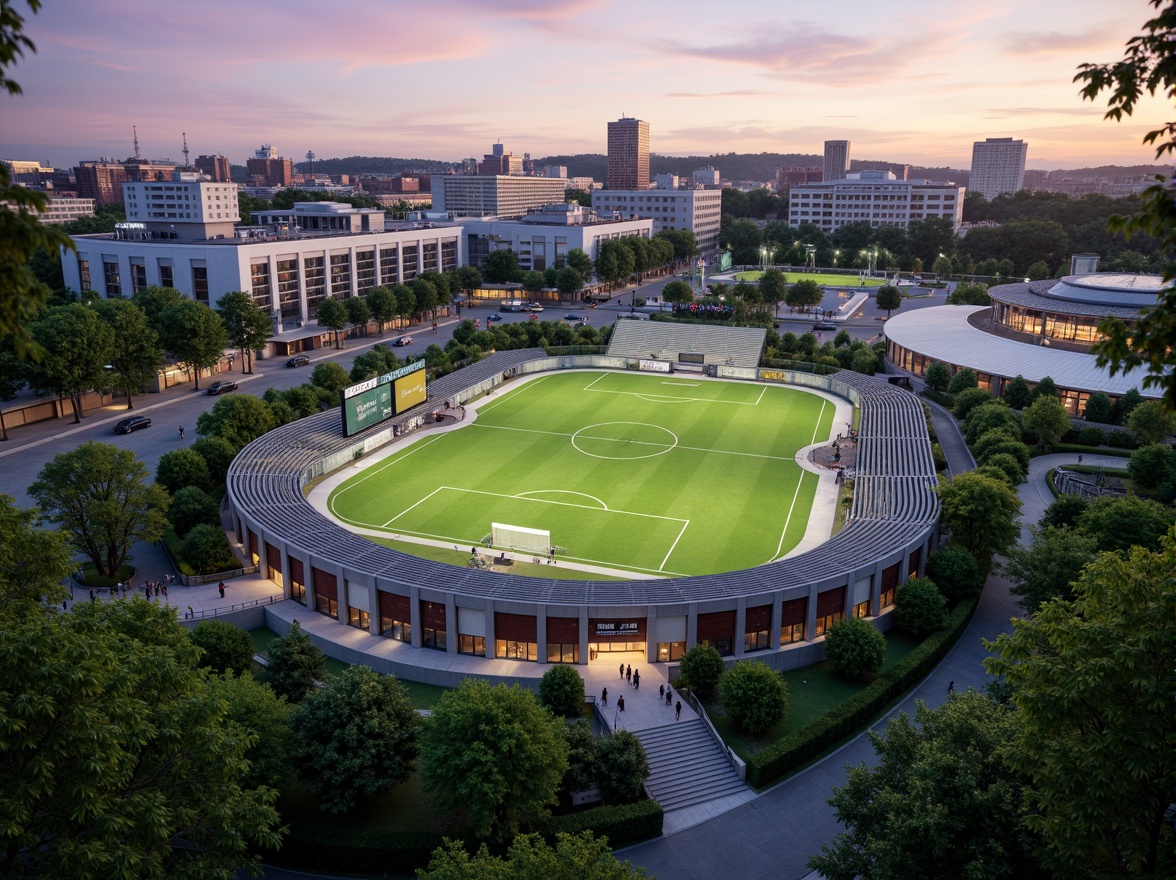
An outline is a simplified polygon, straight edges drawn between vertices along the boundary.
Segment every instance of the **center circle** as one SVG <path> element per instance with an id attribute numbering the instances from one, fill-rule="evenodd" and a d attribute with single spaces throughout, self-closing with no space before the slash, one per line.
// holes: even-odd
<path id="1" fill-rule="evenodd" d="M 657 425 L 635 422 L 606 422 L 587 426 L 577 431 L 571 438 L 571 445 L 583 454 L 600 459 L 621 460 L 645 459 L 664 454 L 678 445 L 678 438 L 672 431 Z"/>

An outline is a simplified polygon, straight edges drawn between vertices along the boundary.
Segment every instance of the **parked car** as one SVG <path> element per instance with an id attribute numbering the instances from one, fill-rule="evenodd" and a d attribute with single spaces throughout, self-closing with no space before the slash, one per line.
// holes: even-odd
<path id="1" fill-rule="evenodd" d="M 587 322 L 587 317 L 572 313 L 568 313 L 563 316 L 563 320 L 570 322 Z"/>
<path id="2" fill-rule="evenodd" d="M 818 322 L 813 325 L 813 331 L 821 331 L 836 330 L 839 328 L 836 324 L 825 322 Z"/>
<path id="3" fill-rule="evenodd" d="M 119 421 L 114 427 L 114 433 L 119 434 L 128 434 L 136 430 L 151 426 L 151 418 L 144 416 L 134 416 Z"/>
<path id="4" fill-rule="evenodd" d="M 299 354 L 290 358 L 287 362 L 286 367 L 296 367 L 308 365 L 310 362 L 310 356 L 306 354 Z"/>
<path id="5" fill-rule="evenodd" d="M 530 303 L 528 306 L 531 312 L 543 312 L 544 308 L 541 304 L 537 303 Z"/>
<path id="6" fill-rule="evenodd" d="M 235 381 L 229 380 L 222 380 L 214 383 L 208 387 L 207 394 L 212 395 L 218 395 L 229 392 L 234 391 L 238 389 L 238 385 Z"/>
<path id="7" fill-rule="evenodd" d="M 487 322 L 495 322 L 503 320 L 502 316 L 499 313 L 495 312 L 490 314 L 487 318 Z"/>
<path id="8" fill-rule="evenodd" d="M 414 340 L 411 336 L 404 336 L 397 339 L 393 344 L 397 347 L 403 347 L 412 344 Z"/>

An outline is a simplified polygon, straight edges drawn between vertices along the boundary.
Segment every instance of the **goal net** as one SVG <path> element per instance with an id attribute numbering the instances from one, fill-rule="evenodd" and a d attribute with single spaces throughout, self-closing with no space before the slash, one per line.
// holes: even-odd
<path id="1" fill-rule="evenodd" d="M 494 547 L 536 554 L 547 556 L 551 548 L 550 530 L 542 530 L 496 523 L 492 523 L 491 539 Z"/>

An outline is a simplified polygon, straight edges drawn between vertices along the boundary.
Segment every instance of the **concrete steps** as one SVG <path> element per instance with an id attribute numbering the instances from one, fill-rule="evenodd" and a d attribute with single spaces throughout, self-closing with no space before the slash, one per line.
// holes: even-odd
<path id="1" fill-rule="evenodd" d="M 651 771 L 647 784 L 650 792 L 666 812 L 705 803 L 734 794 L 747 793 L 747 787 L 727 760 L 723 751 L 708 733 L 701 719 L 694 719 L 633 732 L 643 743 Z"/>

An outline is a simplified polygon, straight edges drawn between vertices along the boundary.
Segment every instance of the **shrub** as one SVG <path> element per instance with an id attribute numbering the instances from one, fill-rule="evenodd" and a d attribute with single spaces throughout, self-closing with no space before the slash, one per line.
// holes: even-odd
<path id="1" fill-rule="evenodd" d="M 825 658 L 837 673 L 851 680 L 857 680 L 874 673 L 881 667 L 885 659 L 886 643 L 881 633 L 867 620 L 860 618 L 849 618 L 837 622 L 827 631 L 825 639 Z"/>
<path id="2" fill-rule="evenodd" d="M 997 427 L 986 431 L 969 444 L 978 461 L 993 448 L 1010 442 L 1020 444 L 1019 435 L 1013 433 L 1006 427 Z"/>
<path id="3" fill-rule="evenodd" d="M 176 492 L 167 513 L 167 518 L 178 536 L 185 537 L 196 525 L 206 525 L 216 527 L 220 525 L 220 511 L 218 503 L 201 489 L 194 485 L 184 487 Z"/>
<path id="4" fill-rule="evenodd" d="M 539 688 L 539 696 L 540 702 L 558 716 L 568 717 L 577 716 L 581 713 L 585 700 L 585 689 L 583 680 L 574 666 L 560 664 L 552 666 L 542 677 Z"/>
<path id="5" fill-rule="evenodd" d="M 934 390 L 942 392 L 946 391 L 951 381 L 951 374 L 947 365 L 939 361 L 933 361 L 927 368 L 924 379 L 928 387 Z"/>
<path id="6" fill-rule="evenodd" d="M 718 684 L 726 668 L 721 656 L 715 648 L 705 645 L 696 645 L 683 656 L 680 667 L 680 675 L 693 690 L 704 693 L 713 691 Z"/>
<path id="7" fill-rule="evenodd" d="M 965 440 L 972 445 L 985 433 L 990 430 L 999 429 L 1006 431 L 1009 435 L 1019 438 L 1021 434 L 1021 425 L 1018 416 L 1002 401 L 995 399 L 975 407 L 967 414 L 965 428 Z"/>
<path id="8" fill-rule="evenodd" d="M 1012 455 L 1002 452 L 996 452 L 985 457 L 981 469 L 989 470 L 998 473 L 1014 487 L 1020 485 L 1025 479 L 1027 475 L 1023 469 L 1021 463 Z"/>
<path id="9" fill-rule="evenodd" d="M 924 636 L 942 628 L 946 622 L 946 600 L 934 582 L 925 578 L 916 578 L 898 587 L 895 601 L 897 622 L 905 629 L 918 636 Z"/>
<path id="10" fill-rule="evenodd" d="M 934 581 L 946 598 L 953 602 L 963 598 L 979 595 L 984 585 L 984 580 L 979 566 L 973 556 L 964 547 L 954 544 L 950 544 L 943 549 L 934 551 L 929 555 L 926 567 L 926 577 Z"/>
<path id="11" fill-rule="evenodd" d="M 969 389 L 974 389 L 978 387 L 978 381 L 977 374 L 972 369 L 965 367 L 961 367 L 953 375 L 948 387 L 949 392 L 957 395 Z"/>
<path id="12" fill-rule="evenodd" d="M 1111 424 L 1114 418 L 1114 408 L 1108 396 L 1102 392 L 1096 392 L 1091 394 L 1083 411 L 1083 418 L 1089 421 L 1104 424 Z"/>
<path id="13" fill-rule="evenodd" d="M 968 388 L 956 395 L 952 409 L 957 418 L 966 418 L 973 408 L 989 403 L 995 399 L 987 390 L 976 388 Z"/>
<path id="14" fill-rule="evenodd" d="M 1139 445 L 1130 432 L 1123 430 L 1115 430 L 1107 433 L 1106 444 L 1112 448 L 1123 449 L 1134 449 Z"/>
<path id="15" fill-rule="evenodd" d="M 1093 446 L 1102 446 L 1106 441 L 1106 432 L 1101 428 L 1094 426 L 1088 426 L 1077 431 L 1077 442 L 1082 445 Z"/>
<path id="16" fill-rule="evenodd" d="M 597 742 L 596 752 L 597 781 L 604 801 L 608 804 L 623 804 L 635 802 L 642 796 L 644 781 L 651 774 L 644 748 L 638 738 L 630 731 L 621 729 Z"/>
<path id="17" fill-rule="evenodd" d="M 1154 489 L 1164 484 L 1171 478 L 1176 467 L 1176 456 L 1168 445 L 1156 443 L 1141 447 L 1132 453 L 1128 465 L 1128 473 L 1132 481 L 1138 486 L 1145 489 Z"/>
<path id="18" fill-rule="evenodd" d="M 227 622 L 211 620 L 202 622 L 189 632 L 189 637 L 203 652 L 197 663 L 198 667 L 209 668 L 218 673 L 230 672 L 239 675 L 249 671 L 254 653 L 251 640 L 247 632 Z"/>
<path id="19" fill-rule="evenodd" d="M 219 485 L 224 483 L 228 469 L 235 455 L 235 450 L 231 444 L 219 437 L 202 437 L 192 444 L 191 449 L 199 454 L 204 460 L 207 466 L 212 483 Z"/>
<path id="20" fill-rule="evenodd" d="M 1019 374 L 1004 386 L 1004 400 L 1014 409 L 1022 409 L 1031 402 L 1031 390 L 1025 378 Z"/>
<path id="21" fill-rule="evenodd" d="M 183 448 L 164 453 L 160 458 L 156 473 L 156 482 L 173 495 L 186 486 L 207 487 L 211 479 L 208 466 L 201 454 L 190 448 Z"/>
<path id="22" fill-rule="evenodd" d="M 291 703 L 301 701 L 315 686 L 316 682 L 324 677 L 324 654 L 301 629 L 297 621 L 286 635 L 272 643 L 267 651 L 269 662 L 263 678 L 279 696 L 285 696 Z"/>
<path id="23" fill-rule="evenodd" d="M 201 524 L 193 527 L 180 543 L 180 557 L 199 574 L 207 574 L 218 571 L 229 571 L 240 566 L 233 555 L 223 530 L 217 526 Z"/>
<path id="24" fill-rule="evenodd" d="M 557 832 L 577 834 L 587 830 L 598 836 L 605 836 L 614 849 L 661 836 L 664 814 L 663 809 L 654 800 L 641 800 L 631 804 L 603 806 L 554 819 L 549 826 L 551 835 Z"/>
<path id="25" fill-rule="evenodd" d="M 561 783 L 561 791 L 567 793 L 583 791 L 593 788 L 596 784 L 596 752 L 597 740 L 588 722 L 584 718 L 565 725 L 563 731 L 568 753 L 568 768 Z"/>
<path id="26" fill-rule="evenodd" d="M 720 703 L 737 728 L 755 736 L 774 726 L 787 715 L 787 687 L 779 672 L 761 662 L 751 661 L 740 661 L 724 673 L 721 680 Z"/>

